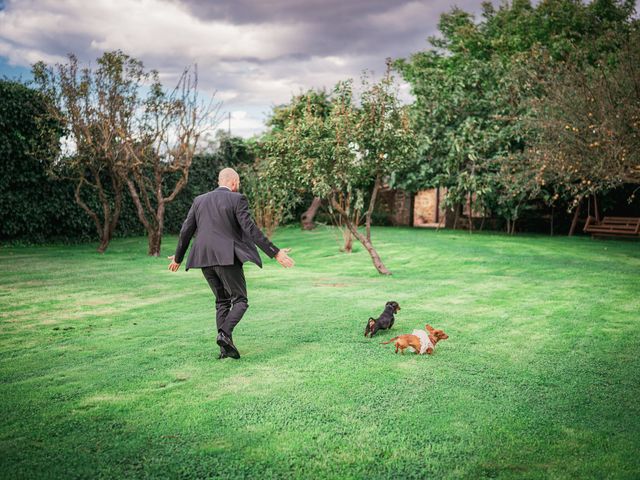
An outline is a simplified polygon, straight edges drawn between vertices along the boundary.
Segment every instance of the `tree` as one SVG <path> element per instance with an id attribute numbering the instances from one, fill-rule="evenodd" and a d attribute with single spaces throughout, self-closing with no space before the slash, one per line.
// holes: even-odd
<path id="1" fill-rule="evenodd" d="M 303 186 L 315 196 L 326 200 L 331 211 L 347 232 L 361 242 L 370 255 L 376 269 L 382 274 L 391 274 L 383 263 L 371 240 L 370 220 L 380 186 L 387 177 L 413 154 L 413 134 L 409 127 L 408 115 L 400 104 L 392 76 L 389 71 L 380 82 L 370 85 L 366 77 L 363 81 L 364 90 L 359 104 L 355 101 L 351 81 L 340 82 L 335 88 L 331 97 L 331 109 L 327 117 L 315 114 L 313 104 L 307 101 L 304 107 L 295 107 L 295 111 L 303 111 L 302 115 L 293 117 L 284 124 L 284 128 L 272 133 L 265 143 L 269 171 L 280 173 L 280 179 L 286 177 L 293 188 Z M 364 235 L 358 228 L 364 217 L 366 226 Z M 365 201 L 368 201 L 368 209 L 364 209 Z M 281 188 L 288 189 L 285 183 Z"/>
<path id="2" fill-rule="evenodd" d="M 555 202 L 559 197 L 549 193 L 549 186 L 530 181 L 536 172 L 524 153 L 535 133 L 527 121 L 531 99 L 545 97 L 547 85 L 543 84 L 555 65 L 567 61 L 577 50 L 588 64 L 619 48 L 620 42 L 614 34 L 627 28 L 634 10 L 634 1 L 596 0 L 588 4 L 573 0 L 551 0 L 539 2 L 535 7 L 529 0 L 517 0 L 494 8 L 490 2 L 484 2 L 482 20 L 476 23 L 472 15 L 457 8 L 441 16 L 439 26 L 441 37 L 430 39 L 431 48 L 394 64 L 411 85 L 416 101 L 412 110 L 413 125 L 419 137 L 419 154 L 417 162 L 396 178 L 395 185 L 411 190 L 440 186 L 448 188 L 447 203 L 457 213 L 461 204 L 475 201 L 479 209 L 503 216 L 511 233 L 520 215 L 535 201 Z"/>
<path id="3" fill-rule="evenodd" d="M 174 200 L 187 183 L 193 158 L 202 135 L 219 123 L 219 104 L 214 104 L 212 100 L 203 104 L 198 97 L 197 69 L 184 69 L 175 88 L 168 93 L 164 90 L 155 71 L 150 74 L 152 81 L 149 93 L 142 106 L 142 114 L 130 121 L 125 117 L 116 125 L 126 153 L 118 158 L 117 165 L 118 175 L 125 183 L 136 207 L 137 214 L 147 233 L 148 239 L 148 255 L 159 256 L 163 231 L 166 205 Z"/>
<path id="4" fill-rule="evenodd" d="M 165 93 L 156 71 L 147 72 L 141 62 L 120 51 L 104 52 L 97 62 L 97 68 L 79 68 L 76 57 L 70 54 L 68 63 L 50 67 L 41 62 L 34 65 L 35 82 L 54 105 L 51 111 L 66 127 L 68 150 L 56 165 L 55 172 L 71 177 L 75 183 L 75 200 L 93 220 L 100 239 L 99 253 L 105 251 L 113 235 L 122 209 L 123 193 L 127 189 L 135 206 L 136 212 L 148 235 L 149 255 L 159 255 L 166 205 L 171 202 L 186 184 L 191 163 L 201 134 L 218 120 L 215 115 L 218 105 L 200 102 L 197 89 L 197 73 L 186 68 L 173 91 Z M 99 200 L 100 210 L 95 210 L 92 196 Z M 143 87 L 148 92 L 142 95 Z"/>
<path id="5" fill-rule="evenodd" d="M 360 101 L 360 110 L 354 140 L 356 147 L 356 154 L 364 165 L 364 178 L 373 178 L 373 183 L 369 196 L 369 204 L 365 214 L 366 239 L 371 242 L 371 219 L 379 193 L 385 179 L 395 172 L 400 171 L 413 160 L 415 153 L 415 138 L 411 128 L 407 109 L 401 105 L 398 94 L 391 71 L 391 60 L 388 58 L 386 75 L 377 83 L 371 85 L 367 76 L 363 77 L 363 91 Z"/>
<path id="6" fill-rule="evenodd" d="M 272 133 L 277 134 L 281 132 L 293 121 L 298 121 L 306 114 L 311 114 L 323 119 L 327 118 L 331 110 L 331 102 L 327 93 L 324 89 L 318 90 L 312 89 L 296 96 L 287 104 L 276 107 L 267 121 L 267 126 L 271 128 Z M 311 230 L 315 228 L 315 224 L 314 219 L 322 204 L 322 199 L 318 197 L 313 197 L 309 206 L 302 214 L 300 218 L 301 224 L 303 230 Z M 267 138 L 271 133 L 266 134 Z"/>
<path id="7" fill-rule="evenodd" d="M 538 182 L 543 185 L 548 184 L 554 185 L 559 194 L 567 195 L 575 207 L 586 196 L 605 192 L 627 183 L 640 185 L 640 67 L 640 26 L 636 24 L 630 33 L 623 35 L 622 47 L 614 53 L 603 58 L 594 65 L 585 64 L 576 59 L 557 65 L 552 85 L 547 85 L 545 96 L 533 100 L 530 121 L 537 134 L 527 153 L 537 173 Z"/>
<path id="8" fill-rule="evenodd" d="M 76 56 L 70 55 L 67 64 L 60 64 L 50 67 L 41 62 L 36 63 L 33 68 L 35 82 L 50 101 L 50 115 L 65 126 L 66 142 L 69 148 L 54 166 L 54 172 L 66 176 L 75 182 L 75 201 L 94 222 L 100 241 L 98 250 L 101 254 L 106 250 L 115 230 L 122 207 L 123 182 L 117 171 L 116 166 L 125 154 L 122 141 L 116 128 L 116 121 L 121 124 L 129 123 L 137 112 L 139 85 L 144 76 L 142 63 L 118 51 L 105 53 L 97 61 L 98 65 L 95 70 L 88 68 L 79 69 Z M 91 207 L 92 202 L 85 200 L 85 196 L 98 198 L 101 211 Z"/>
<path id="9" fill-rule="evenodd" d="M 256 159 L 253 164 L 241 164 L 238 169 L 241 179 L 242 193 L 247 196 L 255 222 L 266 234 L 269 239 L 288 213 L 287 206 L 297 201 L 293 198 L 295 192 L 278 188 L 278 181 L 270 176 L 264 159 Z"/>
<path id="10" fill-rule="evenodd" d="M 440 27 L 443 38 L 430 40 L 435 49 L 414 54 L 409 61 L 401 60 L 395 64 L 412 87 L 416 100 L 412 110 L 412 122 L 419 136 L 419 153 L 417 162 L 395 180 L 398 187 L 413 190 L 438 186 L 447 188 L 446 205 L 455 216 L 453 225 L 455 229 L 461 205 L 467 203 L 470 213 L 474 208 L 486 211 L 499 211 L 508 215 L 518 210 L 510 208 L 498 209 L 498 197 L 502 196 L 499 178 L 501 160 L 522 148 L 516 103 L 512 102 L 513 90 L 508 82 L 508 65 L 499 58 L 492 58 L 491 49 L 480 27 L 474 23 L 471 15 L 455 8 L 451 13 L 441 16 Z M 470 215 L 468 227 L 473 227 Z"/>

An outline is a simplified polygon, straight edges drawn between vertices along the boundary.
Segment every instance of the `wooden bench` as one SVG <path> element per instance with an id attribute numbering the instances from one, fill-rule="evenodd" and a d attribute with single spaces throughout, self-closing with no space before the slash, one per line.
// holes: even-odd
<path id="1" fill-rule="evenodd" d="M 592 236 L 613 236 L 636 237 L 640 237 L 640 217 L 605 217 L 599 222 L 594 218 L 596 217 L 589 216 L 585 225 L 584 231 L 592 234 Z"/>

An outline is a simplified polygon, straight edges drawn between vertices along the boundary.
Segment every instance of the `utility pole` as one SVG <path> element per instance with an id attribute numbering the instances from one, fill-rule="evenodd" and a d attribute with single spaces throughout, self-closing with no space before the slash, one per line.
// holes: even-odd
<path id="1" fill-rule="evenodd" d="M 228 112 L 228 132 L 229 138 L 231 135 L 231 112 Z"/>

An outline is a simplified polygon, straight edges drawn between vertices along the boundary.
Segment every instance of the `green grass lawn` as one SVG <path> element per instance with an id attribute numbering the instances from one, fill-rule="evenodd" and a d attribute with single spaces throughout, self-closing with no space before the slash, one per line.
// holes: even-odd
<path id="1" fill-rule="evenodd" d="M 3 247 L 0 251 L 0 470 L 1 478 L 486 478 L 640 478 L 640 243 L 613 241 L 383 228 L 373 229 L 374 242 L 394 276 L 379 277 L 362 247 L 350 255 L 339 253 L 336 233 L 324 227 L 309 233 L 286 227 L 273 238 L 280 247 L 292 246 L 297 268 L 286 270 L 269 260 L 263 270 L 247 265 L 250 308 L 233 335 L 242 360 L 216 360 L 214 300 L 200 270 L 168 272 L 166 258 L 146 258 L 146 239 L 115 240 L 105 255 L 94 253 L 95 246 Z M 451 337 L 438 345 L 434 356 L 398 355 L 380 342 L 428 323 L 444 329 Z M 380 314 L 387 300 L 397 300 L 402 307 L 393 330 L 371 340 L 363 336 L 366 318 Z M 177 239 L 166 238 L 162 252 L 171 255 Z"/>

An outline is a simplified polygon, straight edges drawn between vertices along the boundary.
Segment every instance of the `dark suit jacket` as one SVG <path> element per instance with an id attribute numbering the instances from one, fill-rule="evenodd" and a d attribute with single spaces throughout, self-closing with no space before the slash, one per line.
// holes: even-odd
<path id="1" fill-rule="evenodd" d="M 191 239 L 197 230 L 196 238 L 188 258 L 186 269 L 213 266 L 233 265 L 235 256 L 242 262 L 250 261 L 262 268 L 262 262 L 255 245 L 258 245 L 271 259 L 280 251 L 258 228 L 251 217 L 247 197 L 223 187 L 220 187 L 212 191 L 196 197 L 182 226 L 174 260 L 181 264 Z"/>

